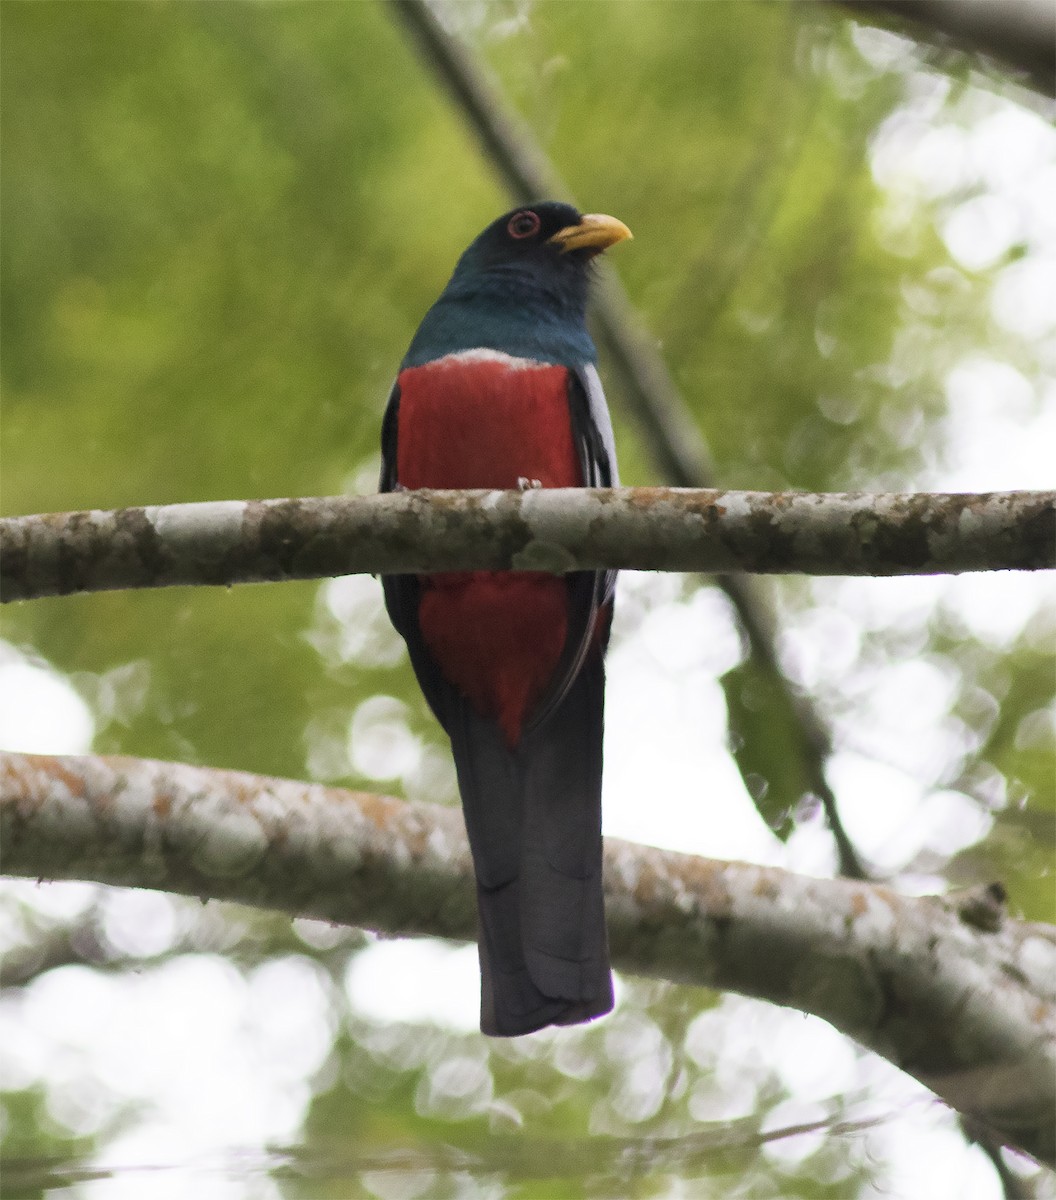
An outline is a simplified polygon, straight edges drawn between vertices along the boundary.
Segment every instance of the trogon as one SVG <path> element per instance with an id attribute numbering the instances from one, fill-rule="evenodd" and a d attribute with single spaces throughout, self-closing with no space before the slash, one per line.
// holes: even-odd
<path id="1" fill-rule="evenodd" d="M 424 695 L 451 742 L 476 875 L 482 988 L 481 1027 L 485 1035 L 508 1036 L 590 1020 L 611 1010 L 613 1000 L 602 892 L 601 791 L 605 651 L 611 622 L 615 572 L 565 574 L 474 572 L 385 576 L 383 583 L 388 613 L 405 642 Z M 623 223 L 607 215 L 583 214 L 565 203 L 541 202 L 505 214 L 486 228 L 463 253 L 447 286 L 422 321 L 401 366 L 383 420 L 381 489 L 609 486 L 618 484 L 612 428 L 584 318 L 593 258 L 631 234 Z"/>

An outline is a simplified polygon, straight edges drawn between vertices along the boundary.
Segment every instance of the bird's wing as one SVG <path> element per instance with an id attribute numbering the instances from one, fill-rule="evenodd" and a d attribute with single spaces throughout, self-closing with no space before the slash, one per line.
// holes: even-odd
<path id="1" fill-rule="evenodd" d="M 528 728 L 538 728 L 560 707 L 581 669 L 592 643 L 599 641 L 602 648 L 607 645 L 617 571 L 573 572 L 565 576 L 569 589 L 569 627 L 566 645 L 550 686 L 529 721 Z M 598 373 L 592 363 L 568 369 L 568 390 L 573 439 L 579 457 L 584 487 L 613 487 L 619 484 L 613 428 Z"/>
<path id="2" fill-rule="evenodd" d="M 441 726 L 450 733 L 452 719 L 464 700 L 442 675 L 422 638 L 418 615 L 421 587 L 416 573 L 381 576 L 386 607 L 390 620 L 407 644 L 410 659 L 424 696 Z M 392 387 L 382 422 L 382 462 L 379 485 L 381 493 L 395 491 L 399 486 L 397 475 L 397 440 L 400 388 L 397 380 Z"/>
<path id="3" fill-rule="evenodd" d="M 594 364 L 586 364 L 569 370 L 579 389 L 578 394 L 573 386 L 571 394 L 573 432 L 580 450 L 584 474 L 584 485 L 591 487 L 619 487 L 615 441 L 611 419 L 598 373 Z"/>
<path id="4" fill-rule="evenodd" d="M 570 370 L 570 401 L 574 439 L 580 451 L 585 487 L 613 488 L 620 486 L 615 441 L 611 418 L 597 370 L 592 363 Z M 602 572 L 599 600 L 600 605 L 611 603 L 615 590 L 617 571 Z"/>

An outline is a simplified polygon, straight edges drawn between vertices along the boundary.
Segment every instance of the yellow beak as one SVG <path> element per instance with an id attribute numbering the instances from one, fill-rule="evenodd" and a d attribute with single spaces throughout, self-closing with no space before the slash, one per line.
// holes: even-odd
<path id="1" fill-rule="evenodd" d="M 602 214 L 584 214 L 578 224 L 564 227 L 547 240 L 558 246 L 563 254 L 573 250 L 588 249 L 600 252 L 620 241 L 631 239 L 633 235 L 627 226 L 616 218 Z"/>

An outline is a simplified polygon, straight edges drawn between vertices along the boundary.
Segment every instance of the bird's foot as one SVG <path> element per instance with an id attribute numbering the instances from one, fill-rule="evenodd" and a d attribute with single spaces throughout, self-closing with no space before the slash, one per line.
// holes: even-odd
<path id="1" fill-rule="evenodd" d="M 517 486 L 520 491 L 524 491 L 538 489 L 542 487 L 541 481 L 537 479 L 531 479 L 523 476 L 518 478 Z"/>

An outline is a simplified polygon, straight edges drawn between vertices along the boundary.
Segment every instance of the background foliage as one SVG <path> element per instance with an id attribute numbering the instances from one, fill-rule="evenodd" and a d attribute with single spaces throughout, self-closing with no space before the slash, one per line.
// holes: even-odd
<path id="1" fill-rule="evenodd" d="M 405 344 L 469 238 L 508 205 L 467 133 L 378 4 L 54 3 L 2 6 L 4 512 L 374 490 L 380 413 Z M 616 263 L 709 443 L 725 486 L 767 489 L 1041 486 L 1011 433 L 982 452 L 987 427 L 1032 429 L 1052 395 L 1052 331 L 1032 313 L 1029 268 L 1043 248 L 1029 162 L 1009 181 L 979 166 L 978 131 L 1005 119 L 1056 162 L 1039 118 L 970 78 L 932 72 L 914 44 L 805 5 L 533 2 L 447 4 L 444 18 L 486 58 L 586 209 L 615 212 L 636 232 Z M 133 1008 L 191 989 L 249 1006 L 238 1027 L 288 1106 L 232 1138 L 258 1152 L 220 1170 L 197 1165 L 210 1196 L 675 1196 L 707 1177 L 726 1195 L 871 1196 L 900 1176 L 895 1138 L 840 1128 L 840 1118 L 892 1115 L 874 1066 L 822 1037 L 826 1055 L 855 1059 L 805 1095 L 759 1048 L 772 1015 L 692 989 L 625 980 L 619 1013 L 594 1029 L 497 1045 L 439 1022 L 385 1020 L 356 1009 L 355 956 L 377 947 L 362 935 L 225 908 L 81 889 L 56 900 L 16 884 L 3 894 L 9 969 L 0 1014 L 24 1039 L 3 1087 L 7 1193 L 118 1196 L 142 1153 L 188 1171 L 174 1120 L 117 1069 L 104 1078 L 46 1021 L 117 975 Z M 786 668 L 821 706 L 847 759 L 840 798 L 868 856 L 913 888 L 1004 878 L 1020 914 L 1052 920 L 1052 621 L 1034 584 L 795 581 L 776 587 Z M 6 612 L 0 683 L 15 708 L 29 667 L 77 690 L 91 719 L 82 748 L 185 760 L 454 801 L 453 772 L 370 579 L 329 584 L 102 595 L 25 604 Z M 689 626 L 727 648 L 705 663 L 708 687 L 738 660 L 728 612 L 695 582 L 629 580 L 615 650 L 661 663 Z M 895 771 L 914 780 L 923 835 L 877 834 L 853 804 L 862 779 L 882 798 Z M 658 758 L 653 776 L 719 825 L 738 785 L 667 776 Z M 610 387 L 625 482 L 656 482 L 650 456 Z M 807 808 L 784 861 L 831 870 L 827 842 Z M 1023 211 L 972 236 L 972 206 L 1018 193 Z M 759 1149 L 762 1131 L 816 1119 L 827 1123 L 819 1135 Z M 768 758 L 762 729 L 741 759 Z M 187 1079 L 195 1104 L 216 1079 Z M 751 730 L 751 696 L 742 689 L 741 730 Z M 185 1019 L 217 1017 L 202 998 Z M 937 1117 L 934 1146 L 956 1140 Z M 116 1038 L 108 1062 L 135 1055 Z"/>

